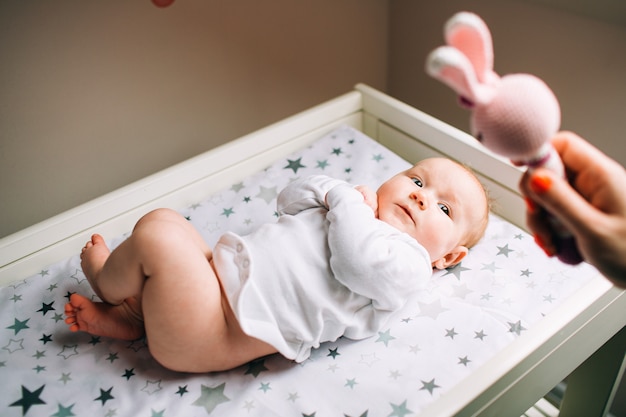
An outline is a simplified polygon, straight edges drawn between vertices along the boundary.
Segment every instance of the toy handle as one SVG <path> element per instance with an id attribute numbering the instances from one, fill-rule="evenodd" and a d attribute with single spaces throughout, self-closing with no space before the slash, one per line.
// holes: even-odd
<path id="1" fill-rule="evenodd" d="M 557 252 L 556 256 L 562 262 L 567 264 L 574 265 L 581 263 L 583 259 L 579 251 L 574 236 L 564 226 L 558 219 L 544 209 L 546 215 L 553 231 L 553 236 Z M 527 164 L 529 171 L 542 167 L 550 170 L 565 178 L 565 170 L 558 154 L 552 146 L 549 146 L 542 158 Z"/>

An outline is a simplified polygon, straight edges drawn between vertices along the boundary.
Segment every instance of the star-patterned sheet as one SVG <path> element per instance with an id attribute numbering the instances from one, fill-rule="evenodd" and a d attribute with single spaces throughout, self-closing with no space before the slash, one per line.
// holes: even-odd
<path id="1" fill-rule="evenodd" d="M 196 375 L 166 371 L 151 358 L 144 340 L 126 342 L 67 331 L 62 309 L 71 293 L 93 294 L 80 268 L 78 255 L 43 268 L 39 274 L 21 279 L 0 290 L 0 415 L 7 416 L 246 416 L 413 416 L 531 327 L 589 279 L 592 274 L 591 266 L 568 267 L 546 257 L 526 233 L 492 214 L 486 236 L 457 267 L 436 273 L 427 288 L 374 337 L 357 342 L 345 339 L 322 345 L 301 365 L 273 355 L 228 372 Z M 344 125 L 308 147 L 182 211 L 211 245 L 228 229 L 242 234 L 276 218 L 276 195 L 292 179 L 319 173 L 374 187 L 393 174 L 407 168 L 410 164 L 360 132 Z M 114 248 L 126 237 L 118 236 L 107 243 Z"/>

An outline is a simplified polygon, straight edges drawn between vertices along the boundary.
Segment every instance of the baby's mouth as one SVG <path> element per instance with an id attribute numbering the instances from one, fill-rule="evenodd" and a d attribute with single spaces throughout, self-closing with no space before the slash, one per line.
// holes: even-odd
<path id="1" fill-rule="evenodd" d="M 409 208 L 403 205 L 399 205 L 399 206 L 410 219 L 415 225 L 415 220 L 411 211 Z"/>

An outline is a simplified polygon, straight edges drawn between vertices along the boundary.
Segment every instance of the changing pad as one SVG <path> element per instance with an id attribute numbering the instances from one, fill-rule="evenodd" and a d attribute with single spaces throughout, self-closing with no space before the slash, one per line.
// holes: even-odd
<path id="1" fill-rule="evenodd" d="M 0 290 L 0 411 L 1 415 L 90 416 L 263 416 L 274 415 L 305 416 L 403 416 L 415 414 L 526 331 L 591 278 L 588 265 L 569 267 L 545 256 L 526 233 L 492 213 L 486 235 L 457 267 L 435 273 L 426 290 L 419 294 L 378 335 L 362 341 L 341 340 L 324 344 L 300 365 L 275 354 L 227 372 L 194 375 L 167 371 L 152 359 L 143 340 L 127 342 L 67 331 L 62 308 L 71 293 L 93 294 L 81 270 L 78 255 L 43 268 L 39 274 L 19 280 Z M 292 179 L 320 173 L 375 188 L 393 174 L 410 166 L 407 162 L 357 130 L 344 126 L 321 138 L 311 146 L 277 162 L 258 173 L 182 210 L 182 214 L 198 229 L 211 246 L 225 230 L 243 234 L 266 222 L 276 221 L 276 195 Z M 107 243 L 113 248 L 126 237 L 118 236 Z"/>

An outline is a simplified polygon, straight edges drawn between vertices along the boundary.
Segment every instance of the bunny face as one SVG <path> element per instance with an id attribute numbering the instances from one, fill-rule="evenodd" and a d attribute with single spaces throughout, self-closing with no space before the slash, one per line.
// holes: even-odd
<path id="1" fill-rule="evenodd" d="M 497 85 L 493 99 L 486 104 L 475 103 L 470 121 L 472 133 L 485 147 L 498 154 L 517 161 L 530 161 L 541 156 L 543 146 L 558 130 L 560 123 L 560 109 L 557 99 L 548 87 L 539 78 L 526 74 L 516 74 L 503 77 Z"/>

